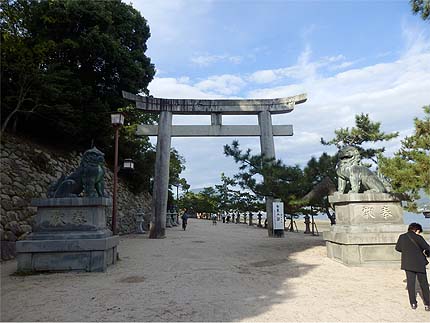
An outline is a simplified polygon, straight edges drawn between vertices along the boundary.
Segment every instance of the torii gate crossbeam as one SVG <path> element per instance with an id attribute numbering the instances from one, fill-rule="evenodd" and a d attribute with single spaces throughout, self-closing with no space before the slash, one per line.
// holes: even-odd
<path id="1" fill-rule="evenodd" d="M 275 158 L 275 152 L 273 136 L 293 136 L 293 129 L 291 125 L 272 126 L 271 114 L 289 113 L 293 110 L 296 104 L 304 103 L 307 99 L 306 94 L 302 94 L 286 98 L 270 99 L 235 100 L 204 100 L 182 99 L 165 99 L 136 95 L 123 91 L 123 97 L 136 102 L 136 108 L 149 113 L 160 113 L 159 125 L 140 125 L 137 131 L 137 135 L 157 136 L 156 162 L 154 175 L 153 198 L 150 234 L 150 238 L 165 238 L 168 189 L 171 137 L 194 137 L 231 136 L 235 137 L 244 136 L 260 136 L 261 153 L 268 158 Z M 211 125 L 206 126 L 194 125 L 172 125 L 172 114 L 211 115 Z M 227 115 L 258 115 L 258 125 L 222 125 L 222 114 Z M 268 224 L 268 235 L 273 237 L 273 220 L 271 216 L 273 205 L 273 198 L 266 196 L 266 209 Z"/>
<path id="2" fill-rule="evenodd" d="M 261 136 L 261 131 L 260 126 L 256 125 L 212 125 L 208 126 L 202 125 L 172 125 L 172 131 L 171 136 L 174 137 L 238 137 Z M 142 136 L 157 136 L 159 129 L 158 125 L 139 125 L 137 131 L 137 135 Z M 293 136 L 293 129 L 292 125 L 272 125 L 273 136 Z"/>

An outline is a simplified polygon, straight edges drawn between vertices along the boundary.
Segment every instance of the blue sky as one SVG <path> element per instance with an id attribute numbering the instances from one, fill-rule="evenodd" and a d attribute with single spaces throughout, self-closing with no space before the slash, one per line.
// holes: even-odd
<path id="1" fill-rule="evenodd" d="M 320 138 L 331 139 L 336 128 L 354 126 L 354 115 L 368 112 L 372 120 L 382 122 L 382 130 L 386 132 L 399 131 L 402 138 L 413 131 L 413 117 L 423 117 L 422 106 L 430 103 L 430 25 L 411 13 L 409 1 L 329 1 L 221 0 L 215 1 L 193 0 L 135 0 L 131 3 L 147 19 L 151 32 L 147 53 L 156 67 L 157 73 L 149 88 L 153 96 L 171 98 L 275 98 L 307 93 L 308 101 L 296 107 L 292 113 L 272 117 L 274 124 L 293 124 L 294 137 L 275 137 L 276 157 L 291 165 L 297 164 L 304 166 L 312 156 L 319 157 L 323 151 L 334 153 L 334 148 L 320 145 Z M 223 145 L 231 143 L 233 138 L 173 138 L 172 145 L 187 159 L 184 175 L 193 188 L 219 184 L 221 171 L 230 176 L 237 172 L 237 165 L 223 154 Z M 210 124 L 209 116 L 174 116 L 174 124 Z M 224 124 L 257 124 L 256 116 L 223 118 Z M 259 138 L 239 138 L 242 148 L 252 148 L 254 153 L 260 153 Z M 399 148 L 399 139 L 386 144 L 388 156 Z"/>

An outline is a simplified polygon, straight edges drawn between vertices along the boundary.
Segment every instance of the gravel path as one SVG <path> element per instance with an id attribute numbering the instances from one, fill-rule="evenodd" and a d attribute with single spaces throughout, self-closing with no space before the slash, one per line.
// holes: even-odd
<path id="1" fill-rule="evenodd" d="M 421 299 L 416 312 L 409 308 L 403 273 L 398 267 L 347 267 L 327 258 L 322 236 L 311 236 L 301 233 L 287 233 L 284 239 L 268 238 L 265 230 L 245 225 L 219 223 L 214 227 L 210 221 L 190 219 L 188 229 L 184 232 L 178 227 L 167 230 L 167 239 L 149 240 L 146 235 L 130 235 L 121 237 L 120 248 L 120 261 L 105 273 L 62 273 L 25 276 L 14 276 L 16 261 L 1 262 L 1 321 L 261 321 L 312 321 L 421 322 L 430 321 L 430 314 L 424 311 Z"/>

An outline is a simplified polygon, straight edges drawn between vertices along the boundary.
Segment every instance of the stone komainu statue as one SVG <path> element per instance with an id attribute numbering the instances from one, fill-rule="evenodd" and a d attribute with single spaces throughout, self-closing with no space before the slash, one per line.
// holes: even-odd
<path id="1" fill-rule="evenodd" d="M 389 184 L 384 184 L 382 179 L 381 179 L 374 173 L 366 167 L 360 164 L 360 155 L 357 148 L 351 146 L 347 146 L 339 151 L 339 163 L 338 161 L 336 172 L 338 176 L 338 192 L 343 193 L 345 192 L 347 182 L 349 182 L 351 186 L 350 192 L 354 193 L 358 193 L 361 188 L 366 191 L 373 192 L 382 192 L 384 193 L 389 191 Z"/>
<path id="2" fill-rule="evenodd" d="M 50 198 L 72 197 L 76 197 L 83 193 L 83 196 L 90 197 L 104 197 L 104 173 L 105 175 L 104 166 L 105 161 L 103 153 L 95 147 L 88 150 L 83 154 L 80 165 L 73 173 L 68 176 L 62 175 L 60 179 L 49 187 L 47 195 Z"/>

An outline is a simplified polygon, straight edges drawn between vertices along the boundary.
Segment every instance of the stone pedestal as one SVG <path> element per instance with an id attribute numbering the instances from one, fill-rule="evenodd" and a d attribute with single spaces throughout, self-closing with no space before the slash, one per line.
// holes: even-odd
<path id="1" fill-rule="evenodd" d="M 396 252 L 394 248 L 400 234 L 406 232 L 407 228 L 403 221 L 403 211 L 399 200 L 389 194 L 383 193 L 356 193 L 342 194 L 337 193 L 329 197 L 329 202 L 334 205 L 336 216 L 336 225 L 331 226 L 330 231 L 322 233 L 326 244 L 328 257 L 347 265 L 397 264 L 400 260 L 400 253 Z"/>
<path id="2" fill-rule="evenodd" d="M 146 229 L 145 231 L 146 226 L 145 219 L 144 220 L 145 215 L 144 212 L 140 212 L 136 214 L 136 233 L 142 233 L 142 234 L 146 233 Z"/>
<path id="3" fill-rule="evenodd" d="M 105 271 L 108 265 L 114 264 L 117 259 L 117 248 L 119 241 L 119 236 L 112 236 L 112 232 L 106 227 L 106 211 L 113 204 L 109 198 L 66 198 L 36 199 L 32 200 L 32 205 L 38 208 L 33 230 L 26 240 L 17 241 L 16 247 L 17 251 L 18 272 L 53 271 Z"/>
<path id="4" fill-rule="evenodd" d="M 167 215 L 168 218 L 170 218 L 170 222 L 171 226 L 175 227 L 175 226 L 179 225 L 178 224 L 176 220 L 176 217 L 177 213 L 173 212 L 168 212 Z"/>
<path id="5" fill-rule="evenodd" d="M 166 223 L 165 227 L 170 228 L 173 226 L 171 222 L 171 217 L 169 213 L 166 213 Z"/>
<path id="6" fill-rule="evenodd" d="M 305 229 L 304 234 L 309 234 L 311 233 L 310 226 L 310 217 L 309 215 L 305 215 L 304 218 Z"/>

